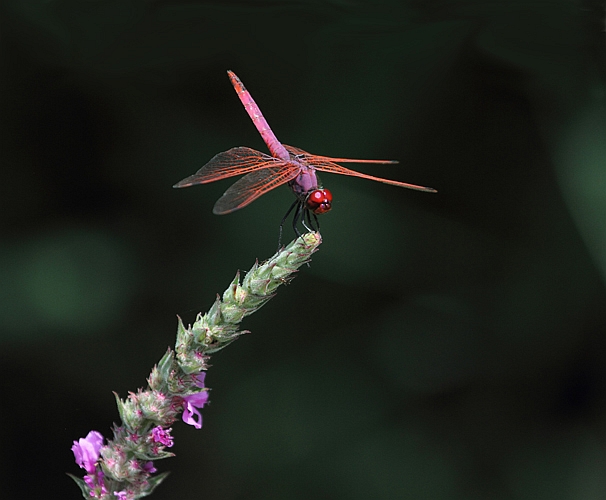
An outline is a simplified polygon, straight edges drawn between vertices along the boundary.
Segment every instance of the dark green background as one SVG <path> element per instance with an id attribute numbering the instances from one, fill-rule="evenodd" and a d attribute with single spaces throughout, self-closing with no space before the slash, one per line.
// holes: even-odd
<path id="1" fill-rule="evenodd" d="M 228 285 L 237 269 L 246 269 L 275 251 L 278 223 L 293 197 L 283 186 L 240 212 L 217 218 L 210 210 L 230 181 L 184 190 L 170 188 L 219 152 L 240 145 L 266 150 L 224 73 L 234 69 L 252 93 L 278 137 L 287 143 L 321 155 L 399 159 L 400 166 L 367 166 L 366 172 L 437 188 L 436 196 L 326 173 L 322 179 L 335 195 L 334 211 L 321 218 L 324 242 L 311 264 L 265 308 L 243 323 L 252 333 L 213 357 L 206 381 L 213 390 L 201 432 L 179 422 L 174 424 L 176 458 L 155 464 L 173 472 L 154 499 L 600 499 L 606 497 L 605 378 L 606 341 L 606 154 L 604 9 L 600 2 L 422 1 L 185 1 L 3 0 L 0 12 L 1 170 L 0 308 L 2 391 L 0 494 L 3 498 L 79 498 L 79 491 L 64 472 L 79 473 L 69 446 L 93 428 L 107 435 L 117 417 L 112 390 L 123 396 L 138 387 L 174 339 L 177 313 L 190 323 Z"/>

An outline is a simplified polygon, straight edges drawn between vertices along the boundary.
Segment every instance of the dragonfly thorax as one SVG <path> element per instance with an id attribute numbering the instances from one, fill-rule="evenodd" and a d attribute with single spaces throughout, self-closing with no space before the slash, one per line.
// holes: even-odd
<path id="1" fill-rule="evenodd" d="M 320 181 L 315 170 L 305 166 L 297 165 L 295 167 L 299 169 L 298 175 L 287 184 L 289 185 L 296 197 L 303 201 L 308 197 L 309 193 L 315 190 L 321 189 Z"/>
<path id="2" fill-rule="evenodd" d="M 322 188 L 319 177 L 313 168 L 304 167 L 300 169 L 298 176 L 288 183 L 295 195 L 302 203 L 305 208 L 316 214 L 320 214 L 328 212 L 331 208 L 332 200 L 332 195 L 329 190 Z"/>
<path id="3" fill-rule="evenodd" d="M 332 195 L 330 191 L 326 189 L 317 189 L 310 192 L 307 196 L 305 203 L 306 208 L 310 210 L 315 214 L 322 214 L 327 212 L 331 210 L 332 206 Z"/>

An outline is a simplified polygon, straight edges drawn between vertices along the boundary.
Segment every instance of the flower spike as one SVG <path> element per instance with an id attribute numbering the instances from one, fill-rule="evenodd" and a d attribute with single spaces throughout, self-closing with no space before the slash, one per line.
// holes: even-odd
<path id="1" fill-rule="evenodd" d="M 241 282 L 239 272 L 223 294 L 217 298 L 207 313 L 198 315 L 193 325 L 186 328 L 179 317 L 175 350 L 169 349 L 148 376 L 148 387 L 129 394 L 127 398 L 121 399 L 115 395 L 122 425 L 114 425 L 113 439 L 103 446 L 103 437 L 98 431 L 91 431 L 86 437 L 74 442 L 72 449 L 77 464 L 88 472 L 83 479 L 70 475 L 79 486 L 84 497 L 102 500 L 134 500 L 148 495 L 167 477 L 168 473 L 158 474 L 153 462 L 174 455 L 165 449 L 173 446 L 172 427 L 181 412 L 182 421 L 199 429 L 203 426 L 201 410 L 209 401 L 209 389 L 204 385 L 210 355 L 224 348 L 247 331 L 239 329 L 242 319 L 258 310 L 274 296 L 278 287 L 290 281 L 300 266 L 308 262 L 321 243 L 320 233 L 313 232 L 302 235 L 265 262 L 256 262 Z"/>

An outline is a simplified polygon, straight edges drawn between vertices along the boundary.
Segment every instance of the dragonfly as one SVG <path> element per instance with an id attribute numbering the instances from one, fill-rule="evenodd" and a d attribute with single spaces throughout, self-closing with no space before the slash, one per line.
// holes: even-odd
<path id="1" fill-rule="evenodd" d="M 233 71 L 227 70 L 228 76 L 241 102 L 271 154 L 266 154 L 248 147 L 235 147 L 216 155 L 195 173 L 179 182 L 172 187 L 180 188 L 209 183 L 240 175 L 245 175 L 230 186 L 214 205 L 213 213 L 219 215 L 227 214 L 243 208 L 268 192 L 286 183 L 295 196 L 295 200 L 283 218 L 280 225 L 280 241 L 284 222 L 295 209 L 292 226 L 297 236 L 301 236 L 298 227 L 299 221 L 307 231 L 319 230 L 318 215 L 331 211 L 333 198 L 331 192 L 322 186 L 317 171 L 345 175 L 381 182 L 387 184 L 425 192 L 438 192 L 432 188 L 373 176 L 343 167 L 339 163 L 397 164 L 398 160 L 380 160 L 337 158 L 312 154 L 298 148 L 280 143 L 268 124 L 261 111 L 249 92 Z"/>

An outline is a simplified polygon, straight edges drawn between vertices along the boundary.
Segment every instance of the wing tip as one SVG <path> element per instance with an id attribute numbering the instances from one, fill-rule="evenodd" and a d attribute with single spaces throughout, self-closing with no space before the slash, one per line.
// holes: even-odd
<path id="1" fill-rule="evenodd" d="M 221 203 L 220 204 L 221 199 L 221 197 L 215 204 L 212 210 L 213 215 L 226 215 L 236 211 L 245 206 L 246 205 L 242 205 L 234 207 L 226 206 L 228 207 L 223 207 Z"/>

